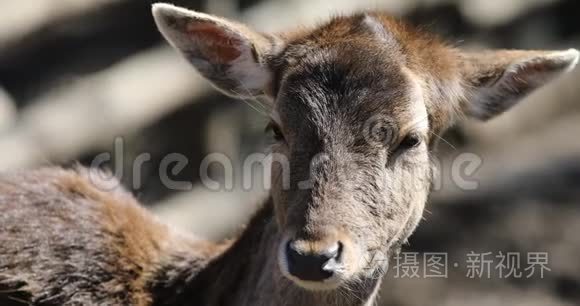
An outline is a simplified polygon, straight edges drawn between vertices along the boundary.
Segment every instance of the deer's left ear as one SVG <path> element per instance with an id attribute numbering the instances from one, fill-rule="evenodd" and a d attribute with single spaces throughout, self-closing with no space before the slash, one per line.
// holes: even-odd
<path id="1" fill-rule="evenodd" d="M 153 13 L 157 26 L 162 34 L 174 48 L 181 52 L 198 71 L 215 86 L 226 94 L 237 97 L 249 97 L 261 94 L 270 81 L 271 77 L 271 72 L 266 63 L 266 57 L 273 52 L 278 39 L 273 36 L 268 36 L 254 31 L 238 23 L 214 16 L 189 10 L 164 3 L 153 4 Z"/>
<path id="2" fill-rule="evenodd" d="M 460 66 L 463 82 L 466 87 L 466 98 L 464 108 L 466 114 L 481 120 L 488 120 L 506 111 L 534 90 L 548 83 L 560 75 L 572 69 L 578 61 L 580 53 L 574 49 L 564 51 L 494 51 L 467 53 L 463 53 Z"/>

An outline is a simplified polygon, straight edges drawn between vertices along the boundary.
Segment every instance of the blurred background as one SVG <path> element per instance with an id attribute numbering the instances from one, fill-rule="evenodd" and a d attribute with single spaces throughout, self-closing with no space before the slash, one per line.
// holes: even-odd
<path id="1" fill-rule="evenodd" d="M 161 40 L 152 20 L 149 0 L 0 0 L 0 171 L 49 165 L 71 165 L 77 162 L 89 166 L 95 158 L 107 152 L 114 156 L 105 166 L 116 170 L 124 184 L 146 205 L 167 222 L 210 239 L 219 239 L 233 235 L 261 203 L 255 199 L 265 192 L 258 187 L 245 190 L 237 183 L 232 190 L 212 191 L 199 183 L 199 166 L 205 154 L 218 151 L 231 157 L 237 170 L 247 154 L 266 151 L 263 133 L 265 118 L 256 108 L 220 95 Z M 572 73 L 533 95 L 511 112 L 485 124 L 468 122 L 448 132 L 440 150 L 442 163 L 441 188 L 434 193 L 425 213 L 425 219 L 405 250 L 409 252 L 447 252 L 450 265 L 448 278 L 402 278 L 385 280 L 380 305 L 420 306 L 427 305 L 580 305 L 580 68 Z M 567 49 L 580 47 L 580 0 L 266 0 L 173 0 L 174 4 L 243 21 L 262 31 L 277 31 L 299 25 L 317 24 L 333 14 L 372 8 L 384 9 L 443 36 L 458 46 L 481 48 Z M 522 254 L 522 268 L 526 267 L 526 252 L 546 252 L 549 256 L 549 270 L 541 277 L 503 279 L 492 273 L 490 278 L 467 278 L 466 254 L 472 252 L 517 252 Z M 459 189 L 448 179 L 450 161 L 461 152 L 477 153 L 484 162 L 474 176 L 480 187 L 469 192 Z M 188 158 L 189 164 L 172 178 L 191 182 L 194 186 L 188 191 L 170 190 L 161 183 L 158 172 L 163 156 L 178 152 Z M 149 158 L 135 171 L 135 158 L 146 153 Z M 219 179 L 223 171 L 212 169 L 212 178 Z"/>

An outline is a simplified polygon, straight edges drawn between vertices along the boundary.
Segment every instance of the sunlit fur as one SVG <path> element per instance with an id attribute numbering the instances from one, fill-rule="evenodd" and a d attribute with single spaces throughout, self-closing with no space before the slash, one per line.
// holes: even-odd
<path id="1" fill-rule="evenodd" d="M 103 190 L 90 174 L 96 171 L 51 169 L 0 175 L 0 305 L 144 305 L 331 306 L 373 305 L 390 256 L 399 250 L 420 223 L 434 173 L 431 159 L 439 136 L 456 121 L 469 116 L 485 120 L 501 114 L 534 90 L 571 68 L 578 60 L 578 51 L 504 51 L 466 52 L 446 45 L 433 35 L 416 30 L 383 13 L 369 12 L 337 17 L 318 27 L 280 34 L 262 34 L 226 19 L 158 3 L 152 11 L 161 33 L 206 78 L 224 93 L 246 99 L 263 94 L 270 99 L 273 119 L 283 135 L 271 149 L 288 160 L 289 172 L 277 162 L 272 167 L 273 188 L 262 206 L 236 239 L 218 244 L 188 236 L 154 219 L 131 195 L 121 190 Z M 317 282 L 305 281 L 288 274 L 288 262 L 283 248 L 290 239 L 301 251 L 317 253 L 341 243 L 340 266 L 330 278 Z M 365 132 L 377 122 L 385 124 L 374 137 Z M 400 143 L 413 134 L 414 146 L 401 149 Z"/>

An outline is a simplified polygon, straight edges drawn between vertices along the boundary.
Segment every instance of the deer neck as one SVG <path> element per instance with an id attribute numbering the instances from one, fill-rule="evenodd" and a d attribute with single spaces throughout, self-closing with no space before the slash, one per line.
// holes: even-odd
<path id="1" fill-rule="evenodd" d="M 281 306 L 312 305 L 364 306 L 373 305 L 380 282 L 380 278 L 372 278 L 350 287 L 327 291 L 312 292 L 298 287 L 282 275 L 278 269 L 277 256 L 279 233 L 275 218 L 272 200 L 270 198 L 252 219 L 246 228 L 232 246 L 201 269 L 197 267 L 200 259 L 176 258 L 170 267 L 164 267 L 164 277 L 154 287 L 154 305 L 181 305 L 186 306 L 199 305 L 264 306 L 277 305 Z"/>

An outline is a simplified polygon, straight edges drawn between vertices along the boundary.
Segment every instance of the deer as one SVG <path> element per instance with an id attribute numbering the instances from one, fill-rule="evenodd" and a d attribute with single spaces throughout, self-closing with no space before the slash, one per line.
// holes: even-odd
<path id="1" fill-rule="evenodd" d="M 334 17 L 320 25 L 282 33 L 262 33 L 234 21 L 164 3 L 153 4 L 153 16 L 160 33 L 204 77 L 224 94 L 241 99 L 265 98 L 271 107 L 269 129 L 273 142 L 271 151 L 286 158 L 286 168 L 282 162 L 271 163 L 271 191 L 243 230 L 234 239 L 218 242 L 203 240 L 161 222 L 124 189 L 103 190 L 98 169 L 51 167 L 0 174 L 0 304 L 5 305 L 282 305 L 376 305 L 382 278 L 388 268 L 388 259 L 398 252 L 420 223 L 436 172 L 432 158 L 442 133 L 463 119 L 489 120 L 513 107 L 529 94 L 573 68 L 579 60 L 579 51 L 463 50 L 383 12 L 369 11 Z"/>

